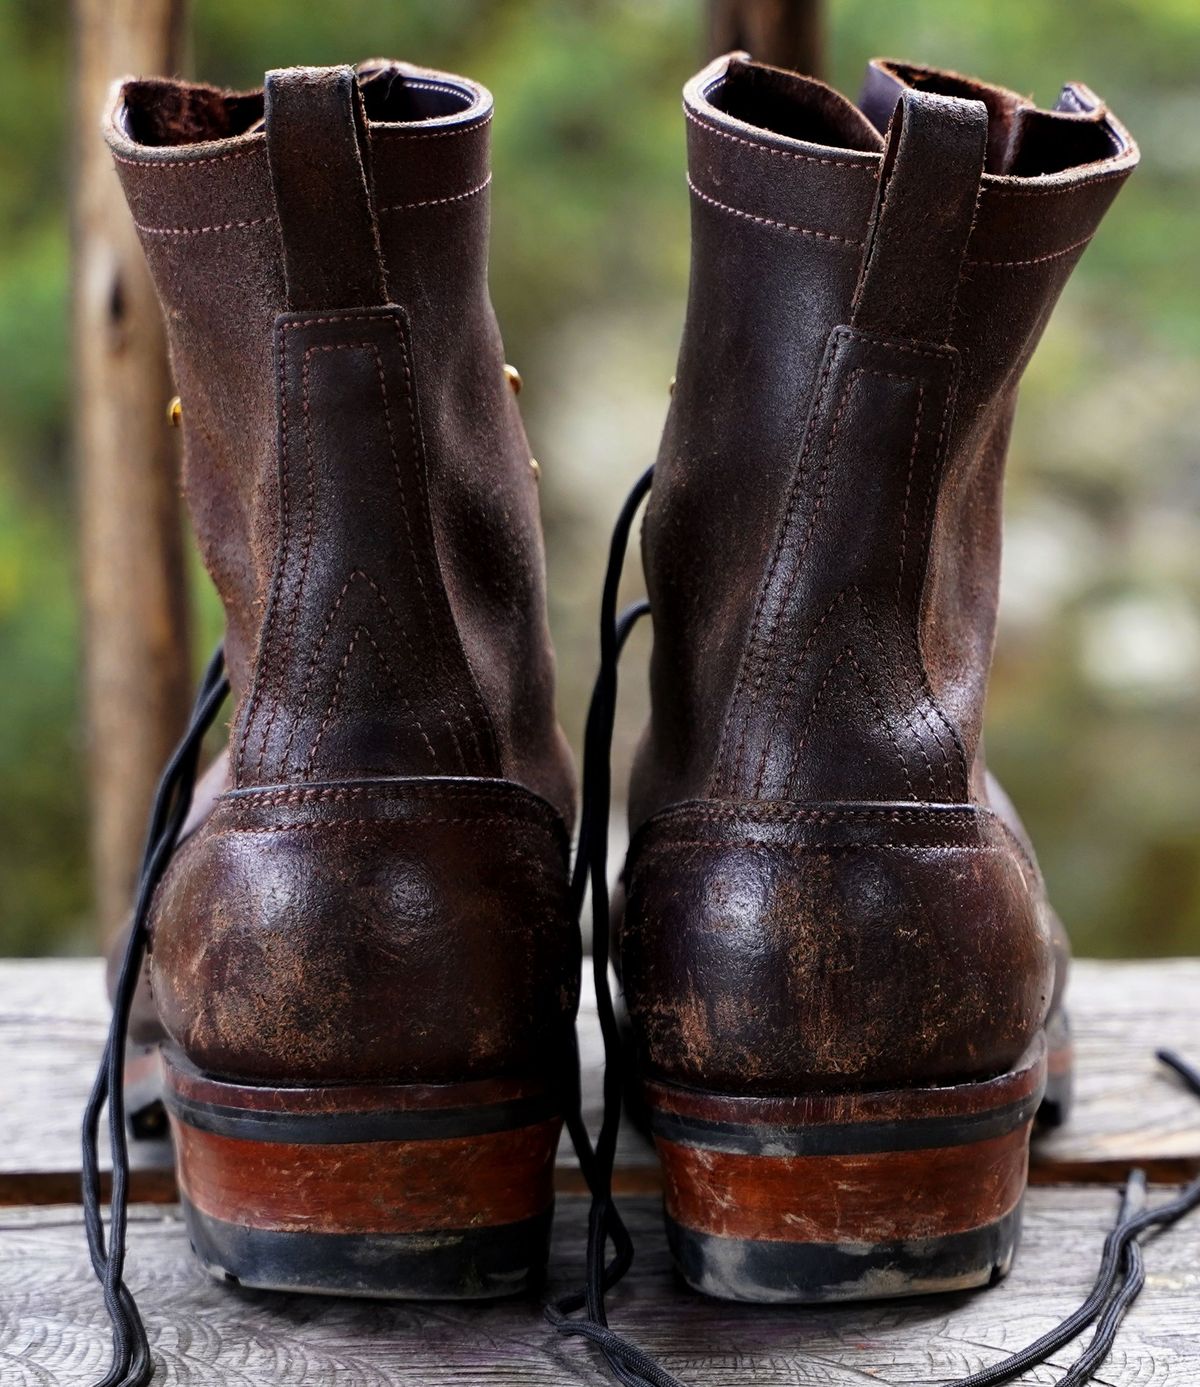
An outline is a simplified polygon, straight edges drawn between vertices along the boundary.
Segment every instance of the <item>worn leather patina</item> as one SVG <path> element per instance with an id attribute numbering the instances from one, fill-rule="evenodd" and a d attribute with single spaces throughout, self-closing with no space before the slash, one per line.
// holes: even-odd
<path id="1" fill-rule="evenodd" d="M 737 1092 L 789 1092 L 966 1080 L 1002 1073 L 1026 1051 L 1061 994 L 1068 951 L 1020 822 L 985 770 L 981 726 L 997 609 L 1003 464 L 1019 379 L 1064 283 L 1138 156 L 1132 140 L 1093 92 L 1070 83 L 1051 112 L 1003 89 L 891 61 L 872 62 L 859 107 L 820 83 L 732 56 L 710 66 L 685 88 L 693 235 L 691 286 L 676 381 L 646 517 L 642 545 L 654 626 L 652 712 L 632 773 L 626 907 L 618 922 L 621 977 L 643 1066 L 663 1079 Z"/>
<path id="2" fill-rule="evenodd" d="M 555 718 L 536 480 L 486 287 L 491 95 L 463 78 L 380 60 L 345 69 L 292 69 L 269 74 L 263 91 L 238 95 L 171 81 L 127 81 L 117 90 L 105 130 L 164 308 L 182 409 L 188 511 L 227 616 L 226 656 L 235 703 L 228 744 L 154 904 L 150 967 L 156 1010 L 169 1036 L 204 1070 L 253 1083 L 440 1082 L 528 1071 L 551 1063 L 576 1002 L 579 943 L 567 906 L 566 859 L 575 788 L 568 750 Z"/>

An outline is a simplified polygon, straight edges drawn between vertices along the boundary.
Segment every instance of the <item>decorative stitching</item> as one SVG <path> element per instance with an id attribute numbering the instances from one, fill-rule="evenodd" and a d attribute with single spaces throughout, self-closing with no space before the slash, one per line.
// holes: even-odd
<path id="1" fill-rule="evenodd" d="M 895 598 L 898 622 L 904 624 L 901 606 L 903 579 L 907 553 L 909 504 L 923 408 L 924 384 L 918 386 L 918 397 L 913 437 L 906 480 L 901 532 L 902 541 L 898 565 Z M 934 478 L 940 471 L 940 463 L 950 392 L 947 391 L 934 457 L 934 463 L 927 482 L 922 532 L 927 534 Z M 943 763 L 944 781 L 948 796 L 951 792 L 949 759 L 942 741 L 942 735 L 934 725 L 927 709 L 921 704 L 917 706 L 923 721 L 935 737 Z M 937 706 L 925 672 L 919 637 L 919 616 L 918 612 L 918 630 L 915 641 L 918 668 L 923 693 L 930 703 Z M 926 756 L 931 788 L 933 783 L 932 768 Z M 949 726 L 939 707 L 938 715 L 944 725 Z"/>
<path id="2" fill-rule="evenodd" d="M 426 783 L 407 780 L 399 784 L 380 781 L 357 785 L 297 787 L 282 791 L 272 787 L 252 787 L 224 794 L 217 800 L 217 809 L 231 813 L 244 803 L 254 808 L 317 803 L 338 803 L 360 800 L 405 801 L 414 796 L 448 796 L 457 800 L 524 799 L 529 794 L 513 783 L 499 783 L 489 786 L 442 780 Z M 548 816 L 555 813 L 548 804 L 535 803 L 529 806 Z"/>
<path id="3" fill-rule="evenodd" d="M 925 388 L 924 382 L 918 380 L 917 404 L 915 414 L 914 430 L 910 449 L 903 501 L 901 525 L 901 544 L 895 592 L 897 605 L 900 605 L 907 550 L 908 534 L 908 521 L 912 482 L 917 454 Z"/>
<path id="4" fill-rule="evenodd" d="M 875 710 L 881 726 L 889 737 L 895 750 L 910 797 L 915 802 L 919 802 L 907 764 L 907 761 L 895 732 L 889 724 L 882 708 L 853 652 L 848 651 L 850 662 Z M 920 737 L 916 736 L 917 744 L 928 767 L 929 760 Z M 930 766 L 929 773 L 932 786 L 932 770 Z"/>
<path id="5" fill-rule="evenodd" d="M 1131 169 L 1121 168 L 1105 174 L 1093 176 L 1084 180 L 1045 186 L 1024 188 L 993 184 L 984 184 L 984 191 L 988 197 L 1019 197 L 1061 195 L 1072 193 L 1111 181 L 1127 177 Z M 1124 147 L 1120 146 L 1119 152 L 1124 153 Z"/>
<path id="6" fill-rule="evenodd" d="M 715 790 L 718 777 L 729 772 L 729 737 L 752 671 L 756 669 L 755 698 L 761 685 L 764 660 L 757 648 L 770 584 L 781 560 L 794 499 L 813 440 L 812 430 L 809 426 L 802 445 L 791 500 L 777 536 L 766 580 L 760 588 L 748 639 L 741 659 L 737 681 L 724 720 L 717 763 L 710 784 L 710 791 Z M 827 387 L 829 378 L 846 338 L 839 331 L 835 343 L 819 379 L 810 413 L 810 420 L 817 418 Z M 740 767 L 744 756 L 750 712 L 756 704 L 752 701 L 750 710 L 741 716 L 741 726 L 734 766 Z"/>
<path id="7" fill-rule="evenodd" d="M 396 316 L 393 312 L 361 313 L 356 310 L 350 310 L 347 314 L 340 316 L 320 316 L 283 324 L 283 331 L 295 330 L 309 326 L 369 322 L 396 322 Z"/>
<path id="8" fill-rule="evenodd" d="M 688 185 L 692 193 L 701 200 L 719 209 L 743 219 L 759 224 L 835 243 L 851 246 L 861 246 L 863 241 L 820 230 L 801 226 L 753 214 L 718 200 L 700 190 L 689 175 L 687 179 Z"/>
<path id="9" fill-rule="evenodd" d="M 272 618 L 282 590 L 283 578 L 290 541 L 290 502 L 286 461 L 288 429 L 286 377 L 287 324 L 279 329 L 279 363 L 277 386 L 280 402 L 280 457 L 278 463 L 281 492 L 282 530 L 276 570 L 270 600 L 260 635 L 250 702 L 239 744 L 235 782 L 241 782 L 248 739 L 261 701 L 263 682 L 263 660 Z M 260 770 L 265 754 L 265 733 L 259 760 Z"/>
<path id="10" fill-rule="evenodd" d="M 305 780 L 311 777 L 320 745 L 332 720 L 333 714 L 339 700 L 345 674 L 360 635 L 365 635 L 387 675 L 399 700 L 416 724 L 417 729 L 435 767 L 439 764 L 433 747 L 419 719 L 415 715 L 411 702 L 404 693 L 389 663 L 366 625 L 359 624 L 355 628 L 344 657 L 340 665 L 329 704 L 308 756 L 303 772 Z"/>
<path id="11" fill-rule="evenodd" d="M 407 339 L 396 323 L 405 383 L 405 393 L 414 461 L 423 457 L 424 453 L 418 431 L 416 413 L 413 403 L 414 379 Z M 398 455 L 392 434 L 389 410 L 387 415 L 389 433 L 407 534 L 412 552 L 417 553 L 416 544 L 405 497 Z M 414 563 L 414 570 L 431 631 L 436 629 L 431 597 L 426 588 L 419 563 Z M 430 517 L 430 509 L 423 468 L 415 467 L 416 490 L 423 517 Z M 455 730 L 445 709 L 439 704 L 439 709 L 445 721 L 463 770 L 467 771 L 467 762 Z M 484 759 L 476 728 L 460 698 L 456 697 L 459 708 L 480 759 Z M 439 649 L 436 658 L 444 671 L 446 667 Z"/>
<path id="12" fill-rule="evenodd" d="M 739 819 L 762 820 L 771 823 L 798 821 L 806 823 L 826 824 L 857 820 L 928 824 L 950 824 L 961 828 L 977 824 L 982 814 L 994 816 L 993 812 L 980 805 L 940 808 L 927 805 L 913 810 L 903 805 L 891 807 L 811 808 L 785 801 L 760 801 L 726 806 L 709 801 L 704 808 L 682 805 L 666 811 L 647 823 L 646 832 L 669 832 L 671 820 L 680 819 L 702 823 L 723 824 Z"/>
<path id="13" fill-rule="evenodd" d="M 305 779 L 310 778 L 318 749 L 330 723 L 341 693 L 341 689 L 346 670 L 360 635 L 366 628 L 358 624 L 354 629 L 336 676 L 334 686 L 326 712 L 311 747 L 302 773 Z"/>
<path id="14" fill-rule="evenodd" d="M 377 346 L 373 347 L 394 472 L 411 553 L 414 557 L 413 569 L 426 611 L 430 628 L 435 629 L 431 600 L 425 585 L 420 563 L 416 558 L 418 551 L 408 509 L 405 481 L 396 444 L 382 358 Z M 417 435 L 412 398 L 413 381 L 409 362 L 407 342 L 397 319 L 393 319 L 400 347 L 405 380 L 405 396 L 412 437 L 413 459 L 419 493 L 423 493 L 422 469 L 415 464 L 423 456 Z M 438 707 L 463 771 L 467 769 L 465 757 L 451 718 L 439 702 Z M 368 577 L 378 597 L 398 627 L 403 626 L 382 593 Z M 414 659 L 416 654 L 406 636 L 406 642 Z M 466 710 L 460 708 L 466 718 Z"/>
<path id="15" fill-rule="evenodd" d="M 881 635 L 861 594 L 856 589 L 854 595 L 875 641 L 880 654 L 882 672 L 901 711 L 901 715 L 918 746 L 925 765 L 931 794 L 934 786 L 934 775 L 931 761 L 920 733 L 909 712 L 904 707 L 906 701 L 897 682 L 888 671 L 887 651 Z M 920 710 L 924 719 L 924 711 Z M 919 798 L 914 794 L 913 799 Z"/>
<path id="16" fill-rule="evenodd" d="M 390 617 L 393 625 L 401 634 L 412 658 L 416 661 L 416 653 L 401 620 L 392 607 L 385 594 L 368 574 L 363 573 L 363 577 L 372 589 L 376 597 Z M 401 687 L 390 666 L 377 645 L 369 630 L 364 627 L 364 631 L 384 666 L 398 694 L 411 709 L 411 705 L 401 691 Z M 448 732 L 465 771 L 466 767 L 452 721 L 439 704 Z M 438 758 L 419 720 L 413 716 L 435 766 L 439 765 Z"/>
<path id="17" fill-rule="evenodd" d="M 650 844 L 638 851 L 633 870 L 634 876 L 648 859 L 679 849 L 704 849 L 712 851 L 745 850 L 794 854 L 801 853 L 820 859 L 840 854 L 885 851 L 923 852 L 940 848 L 961 848 L 975 853 L 1002 854 L 1002 849 L 997 844 L 978 842 L 964 843 L 951 837 L 914 843 L 898 840 L 884 840 L 870 843 L 810 845 L 803 843 L 778 843 L 759 840 L 675 840 L 670 842 Z"/>
<path id="18" fill-rule="evenodd" d="M 948 439 L 948 431 L 957 396 L 957 381 L 953 376 L 945 392 L 945 399 L 935 446 L 934 465 L 931 470 L 926 492 L 922 523 L 922 534 L 929 535 L 932 529 L 934 480 L 941 476 Z M 959 731 L 942 709 L 929 681 L 920 644 L 919 612 L 914 636 L 922 687 L 930 704 L 954 743 L 958 757 L 962 776 L 961 791 L 964 798 L 969 798 L 969 771 L 965 749 Z M 938 742 L 941 747 L 941 738 L 938 734 Z M 946 770 L 948 777 L 949 768 L 947 763 Z"/>
<path id="19" fill-rule="evenodd" d="M 492 177 L 490 173 L 480 184 L 464 192 L 449 196 L 386 206 L 377 209 L 379 214 L 459 202 L 473 197 L 486 190 L 492 181 Z"/>
<path id="20" fill-rule="evenodd" d="M 766 649 L 760 655 L 759 674 L 745 718 L 741 747 L 744 748 L 746 729 L 755 708 L 763 674 L 773 653 L 783 615 L 790 604 L 800 577 L 801 567 L 826 498 L 828 471 L 842 416 L 852 391 L 860 376 L 866 375 L 908 383 L 919 378 L 857 366 L 848 376 L 831 424 L 819 478 L 818 492 L 802 545 L 791 566 L 791 575 L 786 591 L 776 605 Z M 780 539 L 789 531 L 798 502 L 803 473 L 803 458 L 794 478 Z M 782 715 L 800 667 L 799 662 L 793 662 L 788 679 L 776 698 L 772 720 L 773 727 Z M 765 740 L 753 792 L 757 795 L 762 791 L 768 759 L 768 744 Z M 769 590 L 782 557 L 782 542 L 776 549 L 777 558 L 763 590 Z M 920 419 L 918 407 L 912 450 L 915 455 Z M 818 624 L 818 630 L 829 614 L 830 607 Z M 863 600 L 854 587 L 855 594 L 861 606 Z M 802 657 L 810 647 L 811 641 L 806 643 Z"/>
<path id="21" fill-rule="evenodd" d="M 812 629 L 799 653 L 792 661 L 780 695 L 781 705 L 789 700 L 794 689 L 801 669 L 819 633 L 834 610 L 844 602 L 848 592 L 857 592 L 857 588 L 852 585 L 841 590 L 828 605 L 821 617 Z M 759 771 L 759 787 L 765 774 L 766 750 L 764 745 L 763 759 Z"/>
<path id="22" fill-rule="evenodd" d="M 371 322 L 391 322 L 400 345 L 414 460 L 423 456 L 413 399 L 413 375 L 410 353 L 401 322 L 394 311 L 315 316 L 281 324 L 278 386 L 281 402 L 282 499 L 283 523 L 278 566 L 256 661 L 250 705 L 239 744 L 237 767 L 239 783 L 243 772 L 250 732 L 260 711 L 265 691 L 265 638 L 278 611 L 291 543 L 291 505 L 288 490 L 288 431 L 286 369 L 287 331 L 316 326 Z M 303 393 L 305 402 L 306 456 L 311 450 L 311 436 L 308 431 L 308 365 L 312 352 L 365 348 L 374 354 L 390 448 L 410 552 L 418 553 L 391 415 L 385 372 L 378 341 L 316 343 L 306 351 Z M 422 667 L 407 630 L 374 580 L 360 569 L 353 570 L 332 605 L 309 664 L 304 691 L 283 752 L 281 767 L 286 773 L 287 761 L 310 697 L 316 665 L 333 621 L 352 583 L 360 577 L 367 582 L 407 648 L 415 668 Z M 454 722 L 441 704 L 438 708 L 464 773 L 468 768 Z M 419 565 L 413 565 L 430 629 L 436 629 L 431 600 Z M 457 704 L 481 759 L 485 759 L 476 725 L 459 696 Z M 276 708 L 263 734 L 258 770 L 262 771 Z M 418 498 L 428 512 L 423 470 L 416 468 Z M 499 760 L 494 731 L 481 704 L 495 760 Z M 292 638 L 289 632 L 286 654 L 290 659 Z M 435 656 L 444 671 L 445 659 L 439 652 Z M 425 730 L 418 720 L 418 729 L 429 745 Z M 288 662 L 279 661 L 280 677 Z M 298 588 L 296 611 L 302 596 Z"/>
<path id="23" fill-rule="evenodd" d="M 1026 259 L 1008 260 L 966 259 L 964 264 L 974 267 L 1003 268 L 1012 268 L 1033 265 L 1060 258 L 1084 247 L 1089 243 L 1094 235 L 1090 235 L 1061 249 L 1042 255 Z"/>
<path id="24" fill-rule="evenodd" d="M 829 467 L 843 412 L 858 378 L 864 373 L 877 374 L 859 366 L 848 375 L 833 417 L 817 481 L 817 492 L 807 528 L 799 551 L 791 565 L 791 576 L 784 594 L 775 607 L 765 649 L 760 655 L 759 672 L 745 717 L 737 764 L 740 768 L 749 722 L 756 706 L 763 675 L 773 653 L 784 613 L 789 606 L 799 580 L 800 571 L 826 498 Z M 798 502 L 803 470 L 803 457 L 793 481 L 781 533 L 781 541 L 788 533 Z M 768 746 L 765 739 L 754 789 L 755 796 L 761 793 L 768 757 Z M 763 591 L 771 588 L 778 565 L 774 562 Z M 782 713 L 782 704 L 777 699 L 772 722 L 772 729 Z M 777 546 L 778 561 L 782 562 L 783 542 Z"/>
<path id="25" fill-rule="evenodd" d="M 360 579 L 366 582 L 386 612 L 399 637 L 406 647 L 411 658 L 416 662 L 416 653 L 406 629 L 396 615 L 379 587 L 365 571 L 355 568 L 347 579 L 331 607 L 321 634 L 311 654 L 304 690 L 280 760 L 281 770 L 286 773 L 286 765 L 295 737 L 307 707 L 320 655 L 332 624 L 352 583 Z M 435 768 L 441 769 L 439 761 L 419 719 L 414 716 L 417 729 L 430 752 Z M 362 623 L 358 623 L 355 630 L 362 629 L 375 645 L 370 633 Z M 389 667 L 388 672 L 398 692 L 400 687 Z M 406 704 L 411 712 L 411 704 L 405 699 Z M 450 720 L 446 719 L 448 729 Z"/>
<path id="26" fill-rule="evenodd" d="M 306 497 L 306 517 L 300 574 L 295 586 L 285 637 L 283 655 L 277 666 L 276 699 L 263 732 L 256 774 L 261 774 L 270 737 L 280 706 L 284 673 L 289 668 L 299 611 L 308 572 L 315 519 L 315 469 L 313 464 L 309 390 L 310 360 L 314 349 L 310 347 L 305 353 L 302 363 L 302 412 L 307 480 Z M 281 395 L 283 415 L 281 464 L 286 478 L 288 466 L 286 419 L 286 388 Z M 281 771 L 285 773 L 287 760 L 296 731 L 296 722 L 294 718 L 280 762 Z M 281 573 L 286 566 L 286 551 Z"/>
<path id="27" fill-rule="evenodd" d="M 683 109 L 687 121 L 707 132 L 751 149 L 783 158 L 810 164 L 851 169 L 868 173 L 874 178 L 878 171 L 878 165 L 851 160 L 813 156 L 746 139 L 698 117 L 685 104 Z"/>
<path id="28" fill-rule="evenodd" d="M 960 309 L 961 290 L 964 277 L 962 272 L 966 262 L 966 252 L 969 248 L 976 229 L 983 193 L 983 177 L 981 172 L 978 179 L 968 232 L 961 245 L 961 257 L 958 276 L 956 278 L 952 293 L 950 312 L 944 340 L 948 343 L 954 341 Z"/>
<path id="29" fill-rule="evenodd" d="M 799 768 L 799 759 L 818 708 L 824 696 L 827 685 L 835 672 L 845 658 L 852 653 L 849 646 L 839 653 L 827 670 L 825 675 L 813 698 L 804 722 L 800 738 L 793 748 L 790 758 L 785 783 L 790 785 Z"/>
<path id="30" fill-rule="evenodd" d="M 397 321 L 396 327 L 401 349 L 402 364 L 405 380 L 406 398 L 414 459 L 422 458 L 424 454 L 414 403 L 414 375 L 408 342 Z M 463 665 L 467 678 L 471 683 L 483 724 L 486 729 L 493 762 L 498 765 L 501 759 L 495 731 L 488 711 L 476 684 L 469 662 L 463 651 Z M 476 721 L 469 715 L 460 695 L 455 697 L 480 761 L 485 760 Z M 417 493 L 423 516 L 429 518 L 431 513 L 424 468 L 416 468 Z M 421 592 L 424 599 L 431 627 L 436 630 L 431 602 L 417 566 L 416 571 Z M 466 761 L 452 727 L 451 735 L 466 771 Z M 439 650 L 437 658 L 445 669 L 444 657 Z M 409 527 L 410 544 L 413 534 Z M 406 528 L 409 522 L 405 511 Z"/>
<path id="31" fill-rule="evenodd" d="M 144 234 L 160 236 L 191 236 L 249 228 L 276 221 L 274 215 L 266 215 L 261 217 L 245 220 L 232 221 L 221 224 L 194 226 L 168 227 L 155 227 L 136 222 L 135 227 Z"/>
<path id="32" fill-rule="evenodd" d="M 111 153 L 115 163 L 147 171 L 189 171 L 199 167 L 223 164 L 253 155 L 265 152 L 265 140 L 253 146 L 217 156 L 208 156 L 198 159 L 160 161 L 144 158 L 135 158 Z"/>
<path id="33" fill-rule="evenodd" d="M 363 817 L 359 818 L 313 820 L 274 825 L 234 826 L 215 829 L 209 836 L 214 838 L 245 834 L 267 834 L 311 831 L 321 829 L 359 828 L 372 826 L 407 827 L 415 821 L 390 819 L 382 817 Z M 524 831 L 533 826 L 550 833 L 550 827 L 535 820 L 522 820 L 500 815 L 460 818 L 436 817 L 423 817 L 414 822 L 422 826 L 504 826 Z"/>
<path id="34" fill-rule="evenodd" d="M 410 87 L 439 92 L 454 97 L 471 97 L 473 104 L 474 98 L 473 94 L 462 87 L 425 78 L 412 77 L 405 74 L 399 74 L 404 87 Z"/>
<path id="35" fill-rule="evenodd" d="M 313 353 L 346 350 L 369 350 L 374 359 L 393 466 L 410 552 L 416 554 L 416 545 L 392 419 L 382 355 L 376 342 L 368 341 L 315 344 L 306 351 L 303 388 L 306 449 L 312 476 L 307 363 Z M 346 581 L 330 612 L 310 665 L 303 696 L 284 749 L 281 765 L 285 767 L 307 704 L 315 671 L 316 656 L 322 647 L 333 619 L 351 583 L 359 575 L 365 580 L 385 609 L 415 662 L 416 653 L 406 628 L 396 615 L 379 586 L 364 571 L 356 569 Z M 414 459 L 420 455 L 411 405 L 411 378 L 405 341 L 397 318 L 389 313 L 363 316 L 394 324 L 400 341 L 406 381 L 406 394 L 414 437 Z M 462 768 L 466 770 L 466 760 L 452 720 L 440 704 L 439 710 Z M 430 626 L 434 625 L 431 604 L 418 563 L 413 566 Z M 430 750 L 435 768 L 441 767 L 420 720 L 416 719 L 417 728 Z M 363 321 L 356 318 L 347 320 L 338 319 L 310 320 L 289 326 L 310 326 L 317 322 Z M 301 593 L 298 589 L 296 603 L 297 611 Z"/>
<path id="36" fill-rule="evenodd" d="M 419 140 L 469 134 L 486 127 L 492 122 L 493 113 L 489 112 L 485 118 L 469 125 L 464 125 L 430 131 L 402 130 L 392 128 L 372 130 L 372 140 Z"/>
<path id="37" fill-rule="evenodd" d="M 876 333 L 848 326 L 841 326 L 837 330 L 842 339 L 851 338 L 868 344 L 887 348 L 907 354 L 942 361 L 952 360 L 957 354 L 954 348 L 947 346 L 929 348 L 919 345 L 918 339 L 885 337 Z"/>
<path id="38" fill-rule="evenodd" d="M 312 649 L 304 687 L 281 757 L 281 769 L 286 772 L 286 766 L 298 727 L 305 713 L 319 657 L 333 622 L 352 583 L 359 578 L 368 578 L 359 567 L 351 571 L 330 608 L 318 640 Z"/>

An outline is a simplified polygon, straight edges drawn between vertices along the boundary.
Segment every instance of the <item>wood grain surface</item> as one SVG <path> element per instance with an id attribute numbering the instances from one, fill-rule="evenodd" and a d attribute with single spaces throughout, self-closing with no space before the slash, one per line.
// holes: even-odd
<path id="1" fill-rule="evenodd" d="M 1200 1106 L 1152 1060 L 1157 1044 L 1200 1055 L 1200 1019 L 1194 1007 L 1200 962 L 1181 960 L 1131 964 L 1080 963 L 1072 985 L 1080 1100 L 1072 1126 L 1041 1145 L 1034 1174 L 1048 1183 L 1029 1192 L 1024 1242 L 1011 1278 L 994 1290 L 914 1301 L 803 1308 L 744 1307 L 708 1300 L 683 1289 L 671 1271 L 659 1212 L 657 1167 L 647 1146 L 627 1128 L 621 1156 L 625 1208 L 639 1249 L 634 1270 L 612 1299 L 613 1322 L 692 1387 L 755 1383 L 828 1387 L 947 1382 L 984 1366 L 1038 1336 L 1078 1303 L 1090 1283 L 1119 1196 L 1112 1175 L 1138 1162 L 1174 1181 L 1200 1167 Z M 603 1380 L 589 1347 L 553 1336 L 535 1299 L 485 1306 L 338 1301 L 237 1290 L 209 1279 L 191 1256 L 177 1207 L 164 1203 L 137 1206 L 132 1219 L 129 1276 L 148 1322 L 162 1381 L 178 1385 L 337 1382 L 348 1387 L 452 1382 L 466 1387 L 518 1383 L 549 1387 Z M 88 1267 L 78 1204 L 77 1122 L 107 1021 L 100 964 L 83 961 L 0 962 L 0 1203 L 0 1341 L 0 1381 L 14 1387 L 89 1384 L 102 1370 L 109 1339 L 98 1292 Z M 1102 1387 L 1200 1384 L 1200 1340 L 1195 1331 L 1200 1275 L 1200 1225 L 1194 1220 L 1147 1243 L 1147 1286 L 1099 1377 Z M 550 1290 L 573 1286 L 581 1274 L 587 1202 L 569 1193 L 560 1197 L 550 1268 Z M 174 1185 L 158 1147 L 136 1152 L 140 1195 L 169 1201 Z M 596 1108 L 601 1068 L 593 1005 L 588 1003 L 583 1036 L 588 1107 Z M 1021 1380 L 1049 1387 L 1074 1356 L 1069 1350 Z M 580 1188 L 569 1158 L 560 1155 L 559 1190 Z"/>
<path id="2" fill-rule="evenodd" d="M 1077 1304 L 1093 1277 L 1105 1231 L 1117 1208 L 1116 1190 L 1096 1186 L 1031 1190 L 1023 1246 L 1010 1279 L 991 1290 L 914 1301 L 803 1308 L 746 1307 L 710 1300 L 683 1289 L 671 1273 L 656 1200 L 643 1196 L 623 1201 L 638 1246 L 635 1269 L 611 1299 L 612 1322 L 691 1386 L 848 1387 L 946 1382 L 989 1364 L 1037 1337 Z M 207 1277 L 192 1260 L 178 1214 L 171 1208 L 141 1206 L 132 1217 L 129 1274 L 153 1342 L 160 1380 L 172 1387 L 336 1383 L 341 1387 L 452 1383 L 460 1387 L 493 1387 L 517 1383 L 548 1387 L 606 1381 L 587 1346 L 557 1338 L 543 1319 L 537 1298 L 486 1306 L 342 1301 L 234 1290 Z M 88 1269 L 78 1211 L 70 1206 L 0 1210 L 0 1379 L 9 1387 L 85 1387 L 99 1375 L 109 1342 L 97 1288 Z M 1200 1344 L 1195 1331 L 1200 1279 L 1200 1229 L 1186 1224 L 1149 1244 L 1147 1286 L 1121 1332 L 1115 1352 L 1096 1380 L 1111 1387 L 1191 1387 L 1200 1382 Z M 572 1287 L 580 1276 L 586 1213 L 582 1199 L 560 1200 L 550 1267 L 550 1290 Z M 1023 1377 L 1026 1384 L 1053 1384 L 1078 1348 Z"/>

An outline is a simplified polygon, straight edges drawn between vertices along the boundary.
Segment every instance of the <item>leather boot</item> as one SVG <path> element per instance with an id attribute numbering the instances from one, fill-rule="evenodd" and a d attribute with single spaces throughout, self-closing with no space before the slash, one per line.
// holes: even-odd
<path id="1" fill-rule="evenodd" d="M 577 1002 L 578 940 L 566 889 L 574 774 L 555 715 L 536 480 L 486 287 L 491 95 L 461 78 L 380 60 L 360 67 L 269 72 L 264 90 L 240 95 L 171 81 L 127 81 L 116 92 L 105 130 L 164 308 L 182 409 L 187 507 L 226 614 L 226 666 L 235 701 L 227 756 L 153 899 L 150 965 L 179 1183 L 195 1252 L 211 1270 L 251 1286 L 371 1295 L 465 1297 L 517 1292 L 540 1273 L 546 1253 L 560 1112 L 556 1072 Z"/>
<path id="2" fill-rule="evenodd" d="M 777 1302 L 869 1297 L 984 1285 L 1008 1269 L 1018 1236 L 1031 1126 L 1052 1076 L 1051 1102 L 1062 1110 L 1069 1057 L 1060 1000 L 1068 953 L 1025 834 L 984 765 L 981 724 L 996 619 L 1003 463 L 1019 378 L 1066 279 L 1138 156 L 1131 138 L 1087 87 L 1067 85 L 1054 109 L 955 75 L 883 60 L 871 64 L 858 108 L 822 84 L 733 55 L 705 69 L 684 91 L 694 238 L 690 297 L 676 380 L 642 538 L 654 630 L 651 715 L 633 771 L 619 966 L 665 1181 L 667 1228 L 679 1270 L 695 1288 L 723 1297 Z"/>

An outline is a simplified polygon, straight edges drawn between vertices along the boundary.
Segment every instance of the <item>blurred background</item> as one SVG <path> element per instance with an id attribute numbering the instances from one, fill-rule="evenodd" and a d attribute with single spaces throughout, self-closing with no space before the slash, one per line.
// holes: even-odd
<path id="1" fill-rule="evenodd" d="M 828 0 L 825 10 L 826 77 L 853 96 L 868 56 L 885 55 L 956 68 L 1053 102 L 1064 79 L 1082 79 L 1105 97 L 1141 143 L 1143 160 L 1075 274 L 1026 377 L 1010 460 L 1004 597 L 987 732 L 989 759 L 1016 801 L 1035 839 L 1052 893 L 1081 954 L 1138 955 L 1200 952 L 1200 280 L 1200 7 L 1192 0 L 1092 0 L 1088 5 L 980 0 Z M 594 614 L 611 520 L 630 482 L 654 456 L 683 313 L 689 242 L 679 87 L 708 55 L 700 0 L 346 0 L 307 7 L 276 0 L 194 0 L 183 66 L 186 75 L 229 86 L 257 86 L 266 67 L 390 56 L 470 74 L 495 92 L 492 287 L 508 350 L 526 380 L 521 404 L 542 475 L 552 619 L 560 666 L 561 718 L 577 746 L 595 661 Z M 76 487 L 71 466 L 69 195 L 74 114 L 68 8 L 38 0 L 0 0 L 0 954 L 95 952 L 99 935 L 89 873 Z M 645 712 L 645 636 L 627 654 L 616 776 L 618 786 Z M 221 629 L 208 580 L 191 560 L 196 660 Z"/>

